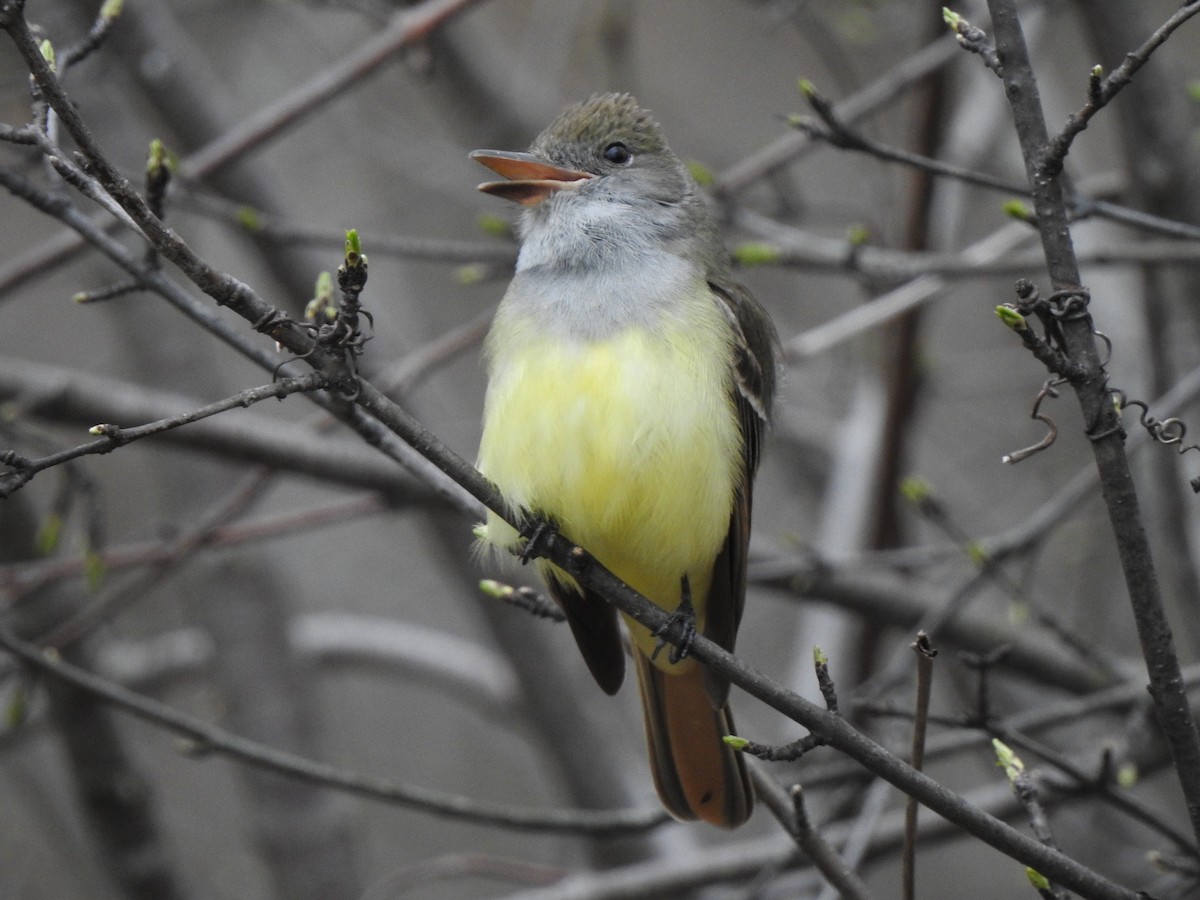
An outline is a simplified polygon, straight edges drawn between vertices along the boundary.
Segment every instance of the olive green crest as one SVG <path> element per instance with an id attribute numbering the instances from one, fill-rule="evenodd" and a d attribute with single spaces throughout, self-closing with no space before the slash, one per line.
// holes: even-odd
<path id="1" fill-rule="evenodd" d="M 555 163 L 578 165 L 585 160 L 570 157 L 577 153 L 587 154 L 589 162 L 603 161 L 601 155 L 606 146 L 618 140 L 636 154 L 657 154 L 669 151 L 662 129 L 646 110 L 639 107 L 634 97 L 623 93 L 596 94 L 568 108 L 538 136 L 531 148 L 532 152 Z"/>

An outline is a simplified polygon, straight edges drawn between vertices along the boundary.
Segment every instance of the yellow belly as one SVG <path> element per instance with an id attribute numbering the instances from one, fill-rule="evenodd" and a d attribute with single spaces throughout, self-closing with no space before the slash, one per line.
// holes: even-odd
<path id="1" fill-rule="evenodd" d="M 673 610 L 679 603 L 681 575 L 688 574 L 701 630 L 712 564 L 726 537 L 741 457 L 741 438 L 728 383 L 729 338 L 718 322 L 704 327 L 660 331 L 630 330 L 600 341 L 531 338 L 506 355 L 493 354 L 479 459 L 480 469 L 499 486 L 509 504 L 551 517 L 566 537 L 584 546 L 621 579 L 665 609 Z M 519 536 L 496 515 L 488 515 L 487 542 L 511 549 Z M 652 645 L 642 629 L 633 632 L 638 644 Z"/>

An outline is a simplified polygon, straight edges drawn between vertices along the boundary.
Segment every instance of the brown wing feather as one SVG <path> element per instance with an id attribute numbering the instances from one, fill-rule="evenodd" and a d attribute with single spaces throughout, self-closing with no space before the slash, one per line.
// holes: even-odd
<path id="1" fill-rule="evenodd" d="M 762 442 L 774 393 L 774 347 L 777 341 L 769 319 L 753 296 L 741 285 L 726 277 L 712 278 L 709 284 L 735 332 L 735 351 L 732 394 L 743 440 L 741 480 L 737 487 L 726 540 L 715 562 L 706 610 L 705 635 L 730 652 L 734 651 L 735 640 L 744 606 L 747 556 L 751 522 L 753 481 L 759 462 Z M 715 706 L 720 707 L 727 701 L 729 683 L 709 672 L 706 684 Z"/>
<path id="2" fill-rule="evenodd" d="M 585 590 L 581 593 L 575 586 L 560 581 L 548 572 L 546 582 L 552 596 L 563 611 L 578 647 L 592 675 L 601 688 L 609 695 L 615 694 L 622 684 L 625 671 L 625 655 L 619 626 L 617 610 L 600 596 Z"/>

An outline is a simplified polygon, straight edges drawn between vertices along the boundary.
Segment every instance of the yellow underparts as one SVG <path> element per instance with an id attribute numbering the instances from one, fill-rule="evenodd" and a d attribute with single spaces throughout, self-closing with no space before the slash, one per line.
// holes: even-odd
<path id="1" fill-rule="evenodd" d="M 574 341 L 536 335 L 536 328 L 492 334 L 491 368 L 479 460 L 480 469 L 499 486 L 510 506 L 550 517 L 566 537 L 584 546 L 621 579 L 669 612 L 680 603 L 681 576 L 687 573 L 701 631 L 712 565 L 726 537 L 741 457 L 741 436 L 729 391 L 729 335 L 714 306 L 712 316 L 655 331 L 637 327 L 599 341 Z M 498 516 L 488 514 L 486 543 L 510 549 L 518 543 L 517 533 Z M 635 642 L 648 654 L 656 644 L 643 627 L 627 621 Z M 656 662 L 667 669 L 666 652 Z"/>

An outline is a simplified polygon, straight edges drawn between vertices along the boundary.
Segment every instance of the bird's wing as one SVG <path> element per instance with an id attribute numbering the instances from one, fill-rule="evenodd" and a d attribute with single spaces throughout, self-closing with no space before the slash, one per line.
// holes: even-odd
<path id="1" fill-rule="evenodd" d="M 710 278 L 709 285 L 735 333 L 732 392 L 743 439 L 743 463 L 725 543 L 715 562 L 706 610 L 705 635 L 732 653 L 744 606 L 747 556 L 751 521 L 753 480 L 758 466 L 764 434 L 768 424 L 775 385 L 775 348 L 777 337 L 766 313 L 746 288 L 728 277 Z M 708 687 L 715 706 L 723 706 L 728 694 L 728 683 L 718 676 L 709 674 Z"/>

